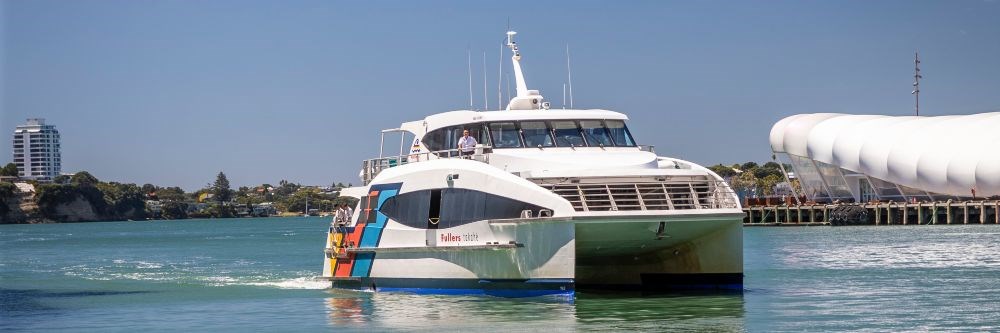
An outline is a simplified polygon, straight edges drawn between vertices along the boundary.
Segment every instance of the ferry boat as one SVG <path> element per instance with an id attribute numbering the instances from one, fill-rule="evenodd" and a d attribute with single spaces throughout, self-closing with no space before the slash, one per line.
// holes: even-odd
<path id="1" fill-rule="evenodd" d="M 503 111 L 458 111 L 435 114 L 382 131 L 383 145 L 387 132 L 413 135 L 412 145 L 401 144 L 399 156 L 384 156 L 384 144 L 378 158 L 364 160 L 360 174 L 363 185 L 345 189 L 340 193 L 360 199 L 351 220 L 330 225 L 327 236 L 323 274 L 335 288 L 450 294 L 481 294 L 514 297 L 573 293 L 579 288 L 659 290 L 688 289 L 742 289 L 743 273 L 742 234 L 743 214 L 736 194 L 717 174 L 695 163 L 656 155 L 652 146 L 639 145 L 626 125 L 628 116 L 608 110 L 552 109 L 537 90 L 528 90 L 520 65 L 521 57 L 513 32 L 507 33 L 517 92 Z M 457 149 L 464 130 L 479 143 L 472 149 Z"/>

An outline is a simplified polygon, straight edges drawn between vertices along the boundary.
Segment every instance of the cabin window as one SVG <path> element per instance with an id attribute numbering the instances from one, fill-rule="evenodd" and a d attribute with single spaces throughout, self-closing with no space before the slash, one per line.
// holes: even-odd
<path id="1" fill-rule="evenodd" d="M 577 126 L 576 122 L 572 121 L 551 121 L 552 128 L 552 132 L 555 138 L 556 145 L 563 147 L 583 147 L 588 146 L 583 138 L 580 130 Z"/>
<path id="2" fill-rule="evenodd" d="M 445 127 L 432 131 L 426 135 L 423 140 L 424 146 L 431 152 L 457 149 L 459 137 L 461 138 L 464 130 L 470 130 L 470 136 L 475 138 L 479 144 L 486 144 L 489 142 L 487 133 L 484 129 L 482 124 L 476 123 L 462 125 Z"/>
<path id="3" fill-rule="evenodd" d="M 609 120 L 604 122 L 605 123 L 612 138 L 616 146 L 634 147 L 636 144 L 633 139 L 623 121 L 617 120 Z"/>
<path id="4" fill-rule="evenodd" d="M 550 130 L 544 121 L 526 121 L 520 123 L 521 131 L 524 138 L 525 146 L 528 147 L 550 147 L 554 146 L 554 142 L 552 138 Z"/>
<path id="5" fill-rule="evenodd" d="M 394 196 L 386 200 L 378 210 L 394 221 L 410 227 L 424 229 L 442 229 L 454 227 L 482 220 L 519 218 L 523 210 L 532 210 L 532 216 L 538 216 L 542 207 L 506 197 L 468 189 L 445 188 L 441 189 L 425 190 L 405 193 Z"/>
<path id="6" fill-rule="evenodd" d="M 427 228 L 432 224 L 429 219 L 439 217 L 440 213 L 440 192 L 438 189 L 435 197 L 431 191 L 418 191 L 399 194 L 386 200 L 378 210 L 394 221 L 415 228 Z M 436 206 L 431 204 L 436 202 Z"/>
<path id="7" fill-rule="evenodd" d="M 501 122 L 497 123 L 489 123 L 489 131 L 493 141 L 493 146 L 496 148 L 519 148 L 523 147 L 521 140 L 520 134 L 513 122 Z"/>
<path id="8" fill-rule="evenodd" d="M 439 151 L 444 149 L 447 145 L 450 139 L 453 128 L 447 127 L 432 131 L 426 135 L 424 137 L 422 142 L 428 151 Z"/>
<path id="9" fill-rule="evenodd" d="M 592 146 L 615 146 L 608 132 L 600 120 L 580 120 L 580 126 L 587 142 Z"/>

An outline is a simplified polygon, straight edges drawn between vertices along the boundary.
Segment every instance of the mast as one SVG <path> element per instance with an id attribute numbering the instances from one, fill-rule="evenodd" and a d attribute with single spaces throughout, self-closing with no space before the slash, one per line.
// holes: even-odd
<path id="1" fill-rule="evenodd" d="M 516 96 L 511 99 L 506 109 L 509 110 L 534 110 L 543 108 L 547 109 L 548 102 L 542 102 L 543 98 L 537 90 L 528 90 L 520 63 L 521 57 L 517 44 L 514 41 L 515 31 L 507 31 L 507 40 L 506 45 L 513 53 L 511 58 L 515 76 Z"/>
<path id="2" fill-rule="evenodd" d="M 914 65 L 915 66 L 914 83 L 913 82 L 914 90 L 910 93 L 915 96 L 915 110 L 916 116 L 919 116 L 919 95 L 920 91 L 919 87 L 920 79 L 923 77 L 920 75 L 920 71 L 919 64 L 920 64 L 919 57 L 919 52 L 915 52 Z"/>

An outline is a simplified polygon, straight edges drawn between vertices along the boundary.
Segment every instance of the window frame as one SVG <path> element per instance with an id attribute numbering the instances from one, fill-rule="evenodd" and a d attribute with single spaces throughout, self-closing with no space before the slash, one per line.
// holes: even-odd
<path id="1" fill-rule="evenodd" d="M 518 128 L 520 132 L 524 142 L 524 146 L 527 148 L 546 148 L 557 147 L 554 137 L 552 133 L 552 129 L 548 121 L 542 120 L 524 120 L 517 122 Z M 539 145 L 535 145 L 529 146 L 527 141 L 527 137 L 524 132 L 525 130 L 523 124 L 526 123 L 539 123 L 543 125 L 542 131 L 548 140 L 548 145 L 543 144 Z M 532 131 L 539 130 L 539 129 L 532 129 Z"/>
<path id="2" fill-rule="evenodd" d="M 583 133 L 578 120 L 572 119 L 567 120 L 549 120 L 548 122 L 551 134 L 554 140 L 555 147 L 567 147 L 571 148 L 582 147 L 590 147 Z M 566 146 L 560 145 L 559 140 L 559 136 L 555 135 L 557 130 L 555 124 L 557 122 L 568 122 L 573 124 L 575 128 L 577 134 L 582 142 L 582 145 L 577 146 L 571 143 Z"/>
<path id="3" fill-rule="evenodd" d="M 525 148 L 523 137 L 521 133 L 519 125 L 519 121 L 510 120 L 512 121 L 487 122 L 486 125 L 492 142 L 492 147 L 495 148 L 505 149 L 508 148 Z M 517 146 L 501 146 L 495 136 L 491 127 L 495 124 L 509 124 L 513 125 L 513 132 L 516 133 L 518 144 Z M 502 129 L 499 131 L 503 131 Z"/>

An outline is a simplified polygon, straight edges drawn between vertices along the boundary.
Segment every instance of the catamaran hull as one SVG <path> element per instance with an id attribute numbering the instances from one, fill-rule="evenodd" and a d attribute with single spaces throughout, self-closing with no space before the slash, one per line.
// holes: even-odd
<path id="1" fill-rule="evenodd" d="M 575 273 L 575 281 L 578 288 L 612 289 L 634 289 L 655 291 L 668 290 L 703 289 L 742 290 L 743 275 L 742 228 L 742 214 L 725 213 L 687 216 L 665 216 L 639 217 L 609 220 L 599 219 L 582 219 L 576 224 L 577 258 Z"/>
<path id="2" fill-rule="evenodd" d="M 387 243 L 373 249 L 358 249 L 343 259 L 329 258 L 326 272 L 341 272 L 341 276 L 328 276 L 336 288 L 442 294 L 477 294 L 512 297 L 572 294 L 577 288 L 663 290 L 684 289 L 742 289 L 742 215 L 730 212 L 716 214 L 615 216 L 601 217 L 546 218 L 482 221 L 451 229 L 433 230 L 415 230 L 387 227 L 382 237 Z M 435 246 L 391 246 L 393 239 L 412 239 L 416 233 L 426 233 L 426 242 Z M 459 238 L 455 245 L 441 244 L 453 237 Z M 356 265 L 349 274 L 340 265 Z M 357 265 L 357 260 L 370 260 L 370 266 Z M 463 240 L 477 239 L 475 243 Z"/>

